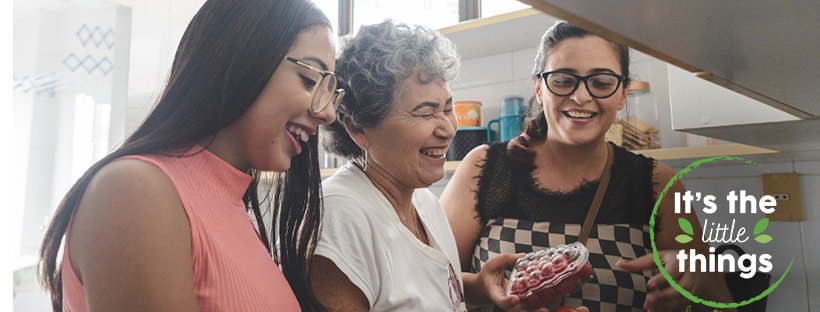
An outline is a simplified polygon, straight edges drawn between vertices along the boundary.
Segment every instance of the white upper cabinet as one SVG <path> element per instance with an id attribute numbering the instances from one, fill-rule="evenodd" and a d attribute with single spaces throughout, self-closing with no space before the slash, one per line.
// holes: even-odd
<path id="1" fill-rule="evenodd" d="M 668 65 L 669 92 L 672 120 L 672 129 L 677 130 L 740 125 L 760 123 L 798 120 L 799 118 L 770 106 L 701 78 L 692 73 L 672 65 Z"/>
<path id="2" fill-rule="evenodd" d="M 589 1 L 521 0 L 544 12 L 566 20 L 676 66 L 669 68 L 670 103 L 674 129 L 719 139 L 789 152 L 820 151 L 820 88 L 818 84 L 820 73 L 820 34 L 819 1 L 805 1 L 785 3 L 769 1 L 719 1 L 701 0 L 679 1 Z"/>

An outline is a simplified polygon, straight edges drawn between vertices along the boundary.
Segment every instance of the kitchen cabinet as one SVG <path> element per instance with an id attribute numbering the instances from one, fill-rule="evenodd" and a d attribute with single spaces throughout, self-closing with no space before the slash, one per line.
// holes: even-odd
<path id="1" fill-rule="evenodd" d="M 692 73 L 670 64 L 668 68 L 668 73 L 673 124 L 673 129 L 680 130 L 726 126 L 771 122 L 789 121 L 798 120 L 799 118 L 758 101 L 703 79 Z"/>
<path id="2" fill-rule="evenodd" d="M 686 130 L 749 123 L 750 119 L 759 122 L 791 121 L 798 118 L 762 103 L 713 84 L 651 55 L 633 50 L 631 71 L 634 79 L 650 82 L 652 91 L 639 96 L 641 102 L 637 105 L 651 105 L 658 117 L 650 121 L 661 130 L 661 154 L 666 159 L 676 158 L 681 159 L 696 155 L 742 154 L 771 153 L 772 149 L 757 149 L 740 143 L 721 147 L 699 147 L 697 152 L 687 153 L 681 130 Z M 528 98 L 532 95 L 533 89 L 529 75 L 539 40 L 548 27 L 555 23 L 558 19 L 535 9 L 527 9 L 492 17 L 473 20 L 441 29 L 442 33 L 456 44 L 462 57 L 461 77 L 450 86 L 458 100 L 478 100 L 483 102 L 482 117 L 485 121 L 493 118 L 492 114 L 504 92 Z M 712 120 L 704 127 L 689 121 L 694 119 L 696 113 L 715 112 L 707 116 Z M 669 154 L 665 148 L 673 148 L 679 156 Z M 461 93 L 480 98 L 461 98 Z M 722 101 L 731 105 L 718 107 Z M 705 114 L 696 116 L 698 122 Z M 714 153 L 708 153 L 709 149 L 713 149 Z M 688 105 L 669 105 L 681 103 Z M 466 89 L 470 92 L 461 92 Z"/>
<path id="3" fill-rule="evenodd" d="M 816 13 L 820 8 L 820 2 L 798 2 L 786 4 L 767 1 L 724 2 L 703 0 L 659 2 L 646 0 L 622 2 L 537 0 L 521 0 L 544 12 L 564 19 L 669 63 L 684 71 L 670 70 L 670 89 L 675 129 L 701 135 L 793 153 L 820 152 L 820 141 L 815 134 L 820 133 L 820 88 L 815 87 L 820 73 L 820 59 L 815 55 L 820 49 L 820 33 L 815 31 L 820 25 Z"/>
<path id="4" fill-rule="evenodd" d="M 746 145 L 743 141 L 717 137 L 730 142 L 723 144 L 703 146 L 685 146 L 682 139 L 682 131 L 713 137 L 710 130 L 735 125 L 747 125 L 752 119 L 757 123 L 787 122 L 799 119 L 792 115 L 709 82 L 688 71 L 658 59 L 652 54 L 633 51 L 632 58 L 633 71 L 639 79 L 648 81 L 657 100 L 648 105 L 655 105 L 661 121 L 657 124 L 663 135 L 662 148 L 635 152 L 661 160 L 684 160 L 720 155 L 753 155 L 778 153 L 777 149 Z M 518 95 L 528 99 L 533 93 L 529 75 L 530 67 L 537 51 L 537 46 L 542 35 L 558 19 L 535 9 L 526 9 L 490 17 L 472 20 L 440 29 L 441 33 L 456 44 L 462 59 L 461 77 L 450 85 L 457 100 L 479 100 L 483 102 L 482 117 L 484 124 L 493 117 L 492 111 L 497 109 L 501 98 L 508 95 Z M 447 171 L 455 170 L 460 162 L 451 160 L 444 165 Z M 335 168 L 322 169 L 322 177 L 333 175 Z M 460 92 L 470 89 L 471 98 L 459 97 Z M 698 124 L 703 116 L 708 116 L 709 121 L 704 124 Z M 670 102 L 687 104 L 670 105 Z"/>

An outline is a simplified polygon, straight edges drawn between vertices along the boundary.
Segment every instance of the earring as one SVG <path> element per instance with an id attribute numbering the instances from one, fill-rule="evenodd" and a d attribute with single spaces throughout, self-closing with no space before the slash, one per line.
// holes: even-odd
<path id="1" fill-rule="evenodd" d="M 367 150 L 363 148 L 362 151 L 363 151 L 362 156 L 359 157 L 358 161 L 361 168 L 363 172 L 367 172 L 366 171 L 368 167 L 368 162 L 369 158 Z"/>

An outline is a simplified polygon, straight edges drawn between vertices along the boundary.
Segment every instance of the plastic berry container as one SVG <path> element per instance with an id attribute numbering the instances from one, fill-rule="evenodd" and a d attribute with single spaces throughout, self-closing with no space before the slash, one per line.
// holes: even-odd
<path id="1" fill-rule="evenodd" d="M 568 245 L 559 245 L 551 248 L 530 253 L 517 260 L 508 284 L 507 294 L 519 296 L 525 309 L 535 309 L 543 307 L 556 307 L 562 299 L 579 288 L 593 277 L 592 268 L 588 261 L 589 251 L 580 243 L 576 242 Z"/>

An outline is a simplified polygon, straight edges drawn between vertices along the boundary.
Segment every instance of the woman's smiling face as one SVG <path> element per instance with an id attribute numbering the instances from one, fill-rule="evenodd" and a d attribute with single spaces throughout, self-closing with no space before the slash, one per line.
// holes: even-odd
<path id="1" fill-rule="evenodd" d="M 283 172 L 289 169 L 292 158 L 301 153 L 303 142 L 316 133 L 318 124 L 329 124 L 335 120 L 334 108 L 331 104 L 319 113 L 311 111 L 312 91 L 313 85 L 322 78 L 318 73 L 288 61 L 283 60 L 255 101 L 241 117 L 223 130 L 228 142 L 239 152 L 232 156 L 238 168 L 254 168 L 259 170 Z M 315 26 L 299 34 L 287 56 L 298 59 L 316 68 L 333 71 L 335 63 L 335 38 L 331 30 L 324 26 Z"/>
<path id="2" fill-rule="evenodd" d="M 626 89 L 621 84 L 612 96 L 605 98 L 596 98 L 591 96 L 583 81 L 574 92 L 565 96 L 556 95 L 547 89 L 545 79 L 537 78 L 535 82 L 536 93 L 538 101 L 543 107 L 548 126 L 547 140 L 569 145 L 583 145 L 593 143 L 603 139 L 604 135 L 614 121 L 617 111 L 622 108 L 626 98 Z M 600 37 L 593 35 L 583 37 L 567 39 L 559 43 L 549 51 L 543 71 L 548 72 L 557 70 L 581 76 L 585 76 L 597 73 L 609 73 L 621 75 L 622 71 L 616 51 L 613 45 Z"/>
<path id="3" fill-rule="evenodd" d="M 440 79 L 425 84 L 418 81 L 417 75 L 413 74 L 401 83 L 400 91 L 388 116 L 374 127 L 364 129 L 370 169 L 375 167 L 402 184 L 417 188 L 426 187 L 442 179 L 444 174 L 445 155 L 457 128 L 457 122 L 453 110 L 452 95 L 446 82 Z"/>

